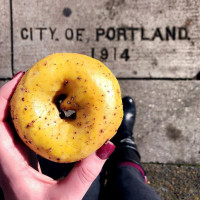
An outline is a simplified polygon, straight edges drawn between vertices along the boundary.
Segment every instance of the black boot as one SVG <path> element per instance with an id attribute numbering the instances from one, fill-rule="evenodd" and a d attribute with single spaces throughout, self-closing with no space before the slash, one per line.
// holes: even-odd
<path id="1" fill-rule="evenodd" d="M 140 165 L 140 155 L 138 151 L 137 147 L 134 141 L 133 133 L 132 131 L 134 126 L 136 114 L 136 109 L 134 101 L 132 98 L 127 96 L 122 99 L 123 105 L 124 116 L 121 124 L 119 128 L 117 133 L 111 140 L 115 145 L 116 147 L 115 152 L 111 155 L 110 160 L 113 163 L 121 163 L 126 161 L 130 161 Z"/>

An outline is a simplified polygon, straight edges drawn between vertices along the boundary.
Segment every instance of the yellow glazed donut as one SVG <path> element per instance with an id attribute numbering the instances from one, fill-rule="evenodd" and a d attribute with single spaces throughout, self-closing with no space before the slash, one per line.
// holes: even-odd
<path id="1" fill-rule="evenodd" d="M 18 134 L 25 144 L 38 154 L 52 161 L 64 163 L 78 161 L 88 156 L 99 148 L 108 140 L 113 137 L 121 123 L 123 115 L 120 87 L 115 77 L 107 67 L 99 61 L 84 55 L 69 53 L 56 53 L 41 60 L 28 70 L 22 78 L 15 91 L 10 103 L 11 107 L 11 114 L 13 122 Z"/>

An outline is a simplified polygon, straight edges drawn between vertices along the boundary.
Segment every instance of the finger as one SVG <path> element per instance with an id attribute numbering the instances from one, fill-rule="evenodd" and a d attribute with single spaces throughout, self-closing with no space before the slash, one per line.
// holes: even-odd
<path id="1" fill-rule="evenodd" d="M 60 194 L 63 195 L 58 198 L 61 198 L 66 195 L 66 199 L 69 199 L 78 200 L 82 199 L 92 183 L 98 175 L 100 172 L 106 160 L 111 154 L 114 151 L 115 147 L 111 142 L 107 142 L 109 143 L 104 144 L 97 152 L 84 159 L 75 165 L 75 166 L 67 177 L 59 182 L 58 186 L 60 192 L 56 194 Z"/>
<path id="2" fill-rule="evenodd" d="M 14 76 L 12 80 L 7 83 L 0 88 L 0 121 L 4 121 L 8 115 L 9 111 L 8 109 L 9 107 L 9 103 L 8 103 L 18 83 L 22 77 L 24 73 L 25 72 L 20 72 Z"/>

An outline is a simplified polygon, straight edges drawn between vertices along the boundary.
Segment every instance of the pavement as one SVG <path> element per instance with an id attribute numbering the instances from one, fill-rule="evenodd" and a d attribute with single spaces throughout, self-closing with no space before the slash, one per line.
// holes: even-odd
<path id="1" fill-rule="evenodd" d="M 168 164 L 163 164 L 153 163 L 155 164 L 147 163 L 143 164 L 144 168 L 146 171 L 148 179 L 148 183 L 158 194 L 161 198 L 163 200 L 200 200 L 200 165 L 190 165 L 184 164 L 186 165 Z"/>

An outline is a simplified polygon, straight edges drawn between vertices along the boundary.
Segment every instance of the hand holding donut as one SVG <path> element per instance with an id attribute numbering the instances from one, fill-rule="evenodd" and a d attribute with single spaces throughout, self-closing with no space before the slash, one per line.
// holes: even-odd
<path id="1" fill-rule="evenodd" d="M 116 133 L 121 123 L 123 116 L 122 102 L 120 89 L 118 81 L 112 73 L 104 64 L 97 60 L 87 56 L 74 53 L 55 53 L 44 58 L 31 67 L 22 78 L 15 91 L 10 102 L 10 108 L 12 120 L 16 130 L 23 142 L 30 148 L 38 154 L 45 158 L 55 162 L 64 163 L 76 162 L 87 157 L 101 147 L 105 142 L 110 140 Z M 70 117 L 69 112 L 74 112 Z"/>
<path id="2" fill-rule="evenodd" d="M 109 142 L 102 146 L 99 150 L 77 163 L 68 176 L 60 181 L 56 181 L 46 176 L 41 173 L 36 158 L 33 162 L 34 155 L 30 149 L 26 147 L 17 136 L 10 122 L 9 115 L 9 101 L 16 87 L 23 75 L 23 72 L 20 72 L 9 82 L 4 85 L 0 90 L 0 186 L 3 189 L 6 200 L 20 200 L 51 199 L 64 199 L 81 200 L 93 181 L 99 173 L 105 161 L 114 150 L 114 146 Z"/>

